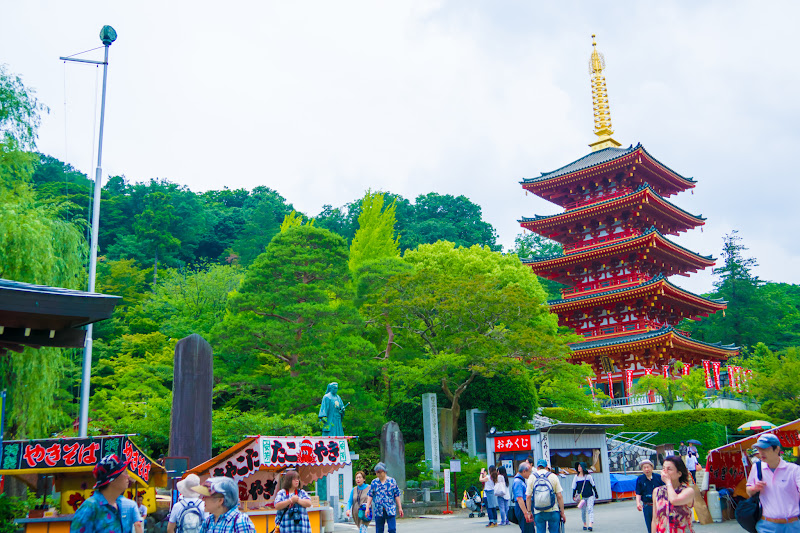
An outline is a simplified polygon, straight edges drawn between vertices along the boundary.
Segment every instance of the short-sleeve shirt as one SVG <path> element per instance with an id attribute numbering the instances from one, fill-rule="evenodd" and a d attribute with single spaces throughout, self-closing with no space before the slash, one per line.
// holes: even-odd
<path id="1" fill-rule="evenodd" d="M 369 495 L 372 499 L 373 512 L 374 516 L 395 516 L 397 513 L 396 503 L 395 498 L 400 498 L 400 491 L 395 479 L 387 476 L 386 481 L 383 483 L 377 478 L 372 481 L 370 485 Z"/>
<path id="2" fill-rule="evenodd" d="M 764 517 L 773 518 L 790 518 L 800 516 L 800 506 L 798 502 L 800 498 L 800 466 L 785 461 L 781 459 L 775 470 L 771 470 L 765 461 L 761 461 L 762 473 L 762 479 L 766 483 L 766 487 L 760 491 L 760 500 Z M 754 486 L 757 480 L 757 465 L 753 465 L 746 484 L 749 487 Z"/>
<path id="3" fill-rule="evenodd" d="M 278 511 L 277 517 L 280 517 L 280 525 L 279 529 L 281 533 L 311 533 L 311 528 L 307 509 L 295 503 L 294 505 L 286 508 L 286 511 Z M 288 500 L 291 495 L 287 493 L 283 488 L 276 494 L 274 503 L 279 503 Z M 300 489 L 296 492 L 300 499 L 310 499 L 308 495 L 304 490 Z"/>
<path id="4" fill-rule="evenodd" d="M 237 507 L 230 509 L 216 520 L 214 516 L 210 514 L 203 523 L 203 533 L 257 533 L 252 521 L 246 514 L 239 511 Z"/>
<path id="5" fill-rule="evenodd" d="M 547 469 L 537 469 L 536 471 L 532 472 L 527 481 L 526 497 L 532 497 L 533 493 L 533 488 L 537 478 L 536 479 L 537 474 L 540 476 L 548 473 Z M 555 495 L 564 492 L 557 475 L 550 472 L 547 478 L 553 488 Z M 559 509 L 557 498 L 556 501 L 550 509 L 538 510 L 534 509 L 535 513 L 558 511 Z"/>
<path id="6" fill-rule="evenodd" d="M 116 509 L 112 506 L 100 492 L 96 491 L 93 495 L 86 499 L 74 515 L 70 528 L 70 533 L 131 533 L 134 523 L 143 521 L 135 502 L 122 496 L 116 499 Z"/>
<path id="7" fill-rule="evenodd" d="M 694 471 L 697 469 L 698 461 L 696 457 L 692 454 L 687 457 L 686 466 L 689 471 Z"/>
<path id="8" fill-rule="evenodd" d="M 641 497 L 643 503 L 648 504 L 653 504 L 653 491 L 658 487 L 666 485 L 660 477 L 653 474 L 649 480 L 648 480 L 646 475 L 642 474 L 636 479 L 635 493 Z"/>
<path id="9" fill-rule="evenodd" d="M 512 484 L 512 498 L 514 502 L 517 502 L 517 498 L 525 499 L 525 494 L 527 486 L 525 478 L 521 474 L 517 474 L 513 479 Z"/>

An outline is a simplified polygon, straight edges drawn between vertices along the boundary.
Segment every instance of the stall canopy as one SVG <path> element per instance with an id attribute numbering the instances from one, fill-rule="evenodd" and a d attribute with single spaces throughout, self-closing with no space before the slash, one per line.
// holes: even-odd
<path id="1" fill-rule="evenodd" d="M 117 304 L 121 302 L 120 297 L 60 288 L 29 284 L 0 278 L 0 357 L 9 351 L 21 352 L 26 346 L 35 348 L 46 347 L 67 347 L 78 348 L 84 346 L 85 332 L 82 326 L 109 318 Z"/>
<path id="2" fill-rule="evenodd" d="M 302 484 L 307 485 L 318 479 L 343 467 L 351 462 L 348 441 L 355 437 L 313 437 L 255 436 L 249 437 L 213 458 L 187 471 L 186 474 L 195 473 L 202 479 L 213 476 L 224 476 L 233 478 L 250 497 L 243 500 L 261 503 L 271 501 L 274 495 L 277 479 L 281 472 L 287 469 L 295 469 L 298 473 Z"/>
<path id="3" fill-rule="evenodd" d="M 80 476 L 92 479 L 92 471 L 99 460 L 106 455 L 113 453 L 131 462 L 129 470 L 134 481 L 143 486 L 166 486 L 167 474 L 165 469 L 151 459 L 134 444 L 127 435 L 113 435 L 82 438 L 69 438 L 7 441 L 3 442 L 0 475 L 9 475 L 17 477 L 32 487 L 36 487 L 38 475 L 52 475 L 58 478 L 70 476 Z"/>
<path id="4" fill-rule="evenodd" d="M 710 451 L 707 456 L 706 470 L 709 475 L 709 483 L 721 488 L 736 489 L 737 485 L 743 483 L 749 471 L 750 462 L 746 452 L 753 447 L 759 436 L 765 433 L 775 434 L 779 439 L 783 448 L 789 448 L 800 446 L 800 437 L 798 433 L 800 429 L 800 419 L 769 430 L 761 432 Z"/>

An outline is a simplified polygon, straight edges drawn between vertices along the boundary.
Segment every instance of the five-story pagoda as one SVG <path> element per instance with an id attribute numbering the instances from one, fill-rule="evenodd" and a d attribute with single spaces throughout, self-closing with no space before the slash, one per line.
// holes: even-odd
<path id="1" fill-rule="evenodd" d="M 524 189 L 564 208 L 564 213 L 520 219 L 521 226 L 560 243 L 564 254 L 523 260 L 539 275 L 566 285 L 561 299 L 549 302 L 561 325 L 572 328 L 586 340 L 572 345 L 572 362 L 586 362 L 594 368 L 597 382 L 614 397 L 629 397 L 632 380 L 650 373 L 666 373 L 670 364 L 676 360 L 684 363 L 684 371 L 695 365 L 720 363 L 739 351 L 732 345 L 710 344 L 691 339 L 688 334 L 675 328 L 685 318 L 697 320 L 726 308 L 725 301 L 708 299 L 680 288 L 667 279 L 673 275 L 688 275 L 713 265 L 715 261 L 709 256 L 700 255 L 677 244 L 667 237 L 704 225 L 706 219 L 686 212 L 666 199 L 694 187 L 696 182 L 675 172 L 651 156 L 641 144 L 623 149 L 613 137 L 607 91 L 603 73 L 604 61 L 594 42 L 590 60 L 596 141 L 590 145 L 591 153 L 561 168 L 521 182 Z"/>

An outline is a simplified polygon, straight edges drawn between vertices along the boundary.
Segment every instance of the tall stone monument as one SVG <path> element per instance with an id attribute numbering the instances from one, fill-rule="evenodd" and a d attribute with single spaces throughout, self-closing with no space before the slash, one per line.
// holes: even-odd
<path id="1" fill-rule="evenodd" d="M 211 448 L 212 440 L 212 406 L 213 366 L 212 349 L 209 343 L 198 334 L 192 334 L 178 342 L 175 348 L 173 382 L 173 398 L 171 415 L 169 457 L 189 457 L 188 467 L 191 468 L 212 458 Z"/>
<path id="2" fill-rule="evenodd" d="M 450 457 L 454 455 L 453 436 L 453 432 L 452 409 L 448 408 L 439 408 L 438 411 L 439 435 L 439 440 L 441 448 L 441 453 Z"/>
<path id="3" fill-rule="evenodd" d="M 436 472 L 440 471 L 439 436 L 438 419 L 437 398 L 435 393 L 424 393 L 422 397 L 424 443 L 425 455 L 425 459 L 429 467 Z"/>
<path id="4" fill-rule="evenodd" d="M 466 411 L 467 427 L 468 454 L 471 457 L 487 458 L 486 437 L 488 431 L 487 424 L 487 411 L 476 409 L 470 409 Z"/>
<path id="5" fill-rule="evenodd" d="M 404 493 L 406 486 L 405 457 L 405 452 L 403 436 L 398 424 L 393 421 L 385 423 L 382 428 L 380 442 L 380 456 L 381 460 L 386 466 L 387 470 L 387 474 L 395 479 L 400 490 Z"/>

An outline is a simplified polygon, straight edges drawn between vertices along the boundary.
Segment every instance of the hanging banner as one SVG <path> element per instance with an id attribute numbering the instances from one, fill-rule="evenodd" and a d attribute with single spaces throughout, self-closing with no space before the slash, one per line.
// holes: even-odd
<path id="1" fill-rule="evenodd" d="M 711 371 L 710 367 L 712 363 L 708 360 L 702 360 L 705 376 L 705 384 L 707 389 L 714 388 Z"/>
<path id="2" fill-rule="evenodd" d="M 687 363 L 684 363 L 682 367 L 682 375 L 684 376 L 688 376 L 691 370 L 691 365 Z"/>
<path id="3" fill-rule="evenodd" d="M 749 393 L 750 392 L 749 383 L 753 376 L 753 370 L 748 369 L 744 371 L 744 381 L 745 391 Z"/>
<path id="4" fill-rule="evenodd" d="M 711 364 L 713 369 L 714 381 L 714 385 L 717 390 L 721 390 L 720 374 L 720 370 L 721 362 L 717 361 L 713 361 Z"/>
<path id="5" fill-rule="evenodd" d="M 655 373 L 654 369 L 650 368 L 645 368 L 644 370 L 645 376 L 653 375 Z"/>
<path id="6" fill-rule="evenodd" d="M 596 398 L 594 384 L 593 385 L 593 380 L 591 377 L 587 377 L 586 379 L 589 385 L 593 400 L 594 399 Z"/>
<path id="7" fill-rule="evenodd" d="M 632 382 L 634 369 L 630 368 L 631 369 L 625 369 L 625 392 L 627 396 L 632 396 L 632 388 L 633 384 Z"/>
<path id="8" fill-rule="evenodd" d="M 669 365 L 667 364 L 663 365 L 662 366 L 662 372 L 663 376 L 665 379 L 669 379 L 670 378 L 669 371 Z"/>
<path id="9" fill-rule="evenodd" d="M 607 374 L 607 378 L 610 398 L 614 399 L 613 384 L 612 374 L 613 373 L 609 372 Z"/>

